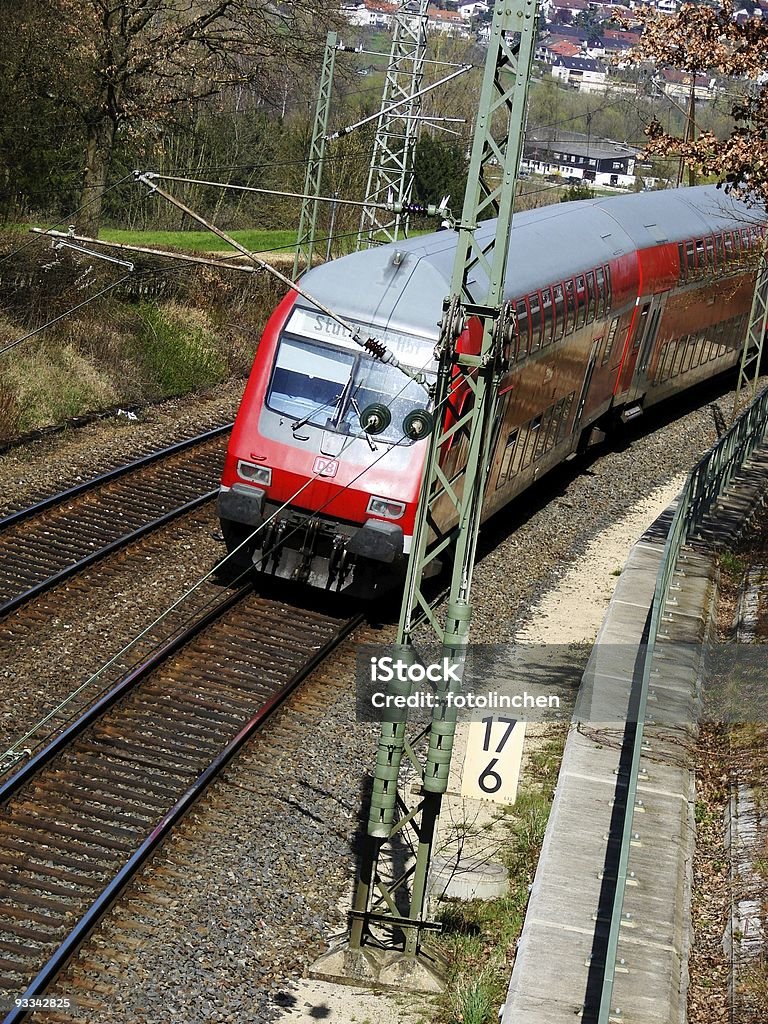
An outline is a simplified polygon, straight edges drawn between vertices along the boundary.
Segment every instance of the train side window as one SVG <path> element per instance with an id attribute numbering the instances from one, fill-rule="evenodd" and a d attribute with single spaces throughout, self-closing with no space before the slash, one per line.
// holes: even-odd
<path id="1" fill-rule="evenodd" d="M 577 327 L 576 318 L 576 299 L 573 280 L 569 279 L 564 282 L 565 296 L 566 300 L 567 326 L 567 331 L 572 331 Z"/>
<path id="2" fill-rule="evenodd" d="M 715 243 L 713 237 L 708 237 L 705 241 L 706 265 L 711 268 L 715 266 Z"/>
<path id="3" fill-rule="evenodd" d="M 575 395 L 575 390 L 562 399 L 562 406 L 560 423 L 558 425 L 557 440 L 561 440 L 567 435 L 568 431 L 570 415 Z"/>
<path id="4" fill-rule="evenodd" d="M 557 284 L 553 286 L 554 311 L 555 315 L 555 331 L 554 336 L 555 340 L 561 338 L 564 334 L 566 330 L 565 309 L 565 304 L 563 288 L 561 284 Z"/>
<path id="5" fill-rule="evenodd" d="M 734 257 L 734 246 L 732 232 L 726 232 L 723 237 L 724 256 L 725 262 L 731 262 Z"/>
<path id="6" fill-rule="evenodd" d="M 586 289 L 587 313 L 586 322 L 590 323 L 596 318 L 596 308 L 597 296 L 594 273 L 590 271 L 585 274 Z"/>
<path id="7" fill-rule="evenodd" d="M 693 241 L 687 241 L 685 244 L 687 269 L 689 274 L 694 273 L 696 268 L 695 246 Z"/>
<path id="8" fill-rule="evenodd" d="M 613 348 L 620 318 L 616 316 L 611 323 L 608 333 L 606 343 L 601 362 L 602 366 L 606 365 L 610 358 Z"/>
<path id="9" fill-rule="evenodd" d="M 703 273 L 705 269 L 705 248 L 703 239 L 698 239 L 695 241 L 696 255 L 696 263 L 699 274 Z"/>
<path id="10" fill-rule="evenodd" d="M 541 319 L 541 311 L 540 296 L 538 292 L 533 292 L 528 297 L 528 301 L 530 314 L 531 336 L 531 351 L 537 350 L 540 345 Z"/>
<path id="11" fill-rule="evenodd" d="M 521 468 L 525 468 L 533 462 L 536 456 L 536 450 L 542 419 L 541 413 L 529 423 L 525 451 L 522 457 Z"/>
<path id="12" fill-rule="evenodd" d="M 685 281 L 687 277 L 687 264 L 684 243 L 678 243 L 679 269 L 679 278 L 681 281 Z"/>
<path id="13" fill-rule="evenodd" d="M 554 309 L 552 301 L 552 292 L 551 288 L 546 288 L 541 291 L 542 309 L 542 346 L 547 346 L 553 341 L 554 317 Z"/>
<path id="14" fill-rule="evenodd" d="M 497 489 L 506 482 L 510 475 L 510 468 L 514 454 L 519 434 L 519 429 L 515 428 L 510 432 L 508 436 L 497 482 Z"/>
<path id="15" fill-rule="evenodd" d="M 515 309 L 516 313 L 517 326 L 519 337 L 519 348 L 520 354 L 526 354 L 530 347 L 530 331 L 527 303 L 524 298 L 517 301 Z"/>
<path id="16" fill-rule="evenodd" d="M 597 294 L 597 299 L 596 314 L 598 318 L 602 318 L 606 312 L 607 306 L 607 301 L 605 271 L 602 267 L 595 268 L 595 282 Z"/>
<path id="17" fill-rule="evenodd" d="M 751 246 L 750 243 L 750 233 L 748 228 L 741 229 L 742 247 L 742 251 L 748 252 Z"/>
<path id="18" fill-rule="evenodd" d="M 725 250 L 725 236 L 722 234 L 715 236 L 717 262 L 719 266 L 723 266 L 725 263 L 727 258 Z"/>
<path id="19" fill-rule="evenodd" d="M 585 324 L 587 308 L 587 297 L 584 276 L 578 275 L 575 280 L 576 316 L 575 326 L 577 330 Z"/>
<path id="20" fill-rule="evenodd" d="M 606 297 L 605 310 L 606 314 L 611 309 L 612 305 L 612 284 L 610 267 L 607 265 L 604 266 L 605 284 L 605 293 Z"/>

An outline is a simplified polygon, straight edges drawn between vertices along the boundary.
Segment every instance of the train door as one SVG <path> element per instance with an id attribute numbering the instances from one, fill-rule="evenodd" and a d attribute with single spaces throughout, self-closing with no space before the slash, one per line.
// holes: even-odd
<path id="1" fill-rule="evenodd" d="M 602 337 L 593 341 L 588 361 L 576 410 L 573 429 L 574 434 L 579 431 L 597 359 L 598 351 L 603 340 Z"/>
<path id="2" fill-rule="evenodd" d="M 644 309 L 643 315 L 636 340 L 636 346 L 639 350 L 639 356 L 637 366 L 640 373 L 647 376 L 647 371 L 658 335 L 660 321 L 669 292 L 665 292 L 658 295 L 654 295 L 649 302 Z"/>

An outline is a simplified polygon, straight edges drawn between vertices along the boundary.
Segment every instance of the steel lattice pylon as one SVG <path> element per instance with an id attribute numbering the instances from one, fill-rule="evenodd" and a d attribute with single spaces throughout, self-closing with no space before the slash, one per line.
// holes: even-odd
<path id="1" fill-rule="evenodd" d="M 304 193 L 305 197 L 302 202 L 293 272 L 294 281 L 305 269 L 310 269 L 315 239 L 319 201 L 321 191 L 329 118 L 335 60 L 337 49 L 337 32 L 328 32 L 318 92 L 310 153 L 305 180 Z"/>
<path id="2" fill-rule="evenodd" d="M 538 0 L 524 0 L 513 9 L 498 3 L 495 8 L 462 217 L 458 230 L 457 251 L 437 351 L 439 366 L 435 397 L 435 428 L 430 435 L 398 633 L 398 653 L 404 662 L 418 659 L 413 632 L 421 627 L 439 641 L 443 658 L 462 668 L 471 620 L 470 592 L 497 401 L 498 382 L 507 362 L 516 359 L 514 321 L 504 294 L 517 171 L 522 150 L 526 102 L 537 26 Z M 427 919 L 428 880 L 442 797 L 446 793 L 457 711 L 444 697 L 461 686 L 448 679 L 436 689 L 440 699 L 427 729 L 415 737 L 407 738 L 408 710 L 392 708 L 381 728 L 365 846 L 361 856 L 348 945 L 331 952 L 312 968 L 317 975 L 366 978 L 374 984 L 429 989 L 438 987 L 440 971 L 423 939 L 436 926 Z M 422 585 L 437 558 L 452 567 L 450 594 L 443 613 L 432 607 Z M 469 317 L 482 324 L 482 341 L 476 354 L 459 353 L 456 343 Z M 432 513 L 440 501 L 450 503 L 456 511 L 456 525 L 441 532 Z M 460 441 L 464 461 L 446 471 L 439 460 L 451 439 Z M 459 385 L 470 398 L 450 424 L 443 416 Z M 412 861 L 402 866 L 393 852 L 407 830 L 412 833 Z M 482 244 L 474 234 L 480 220 L 497 216 L 498 230 Z M 408 697 L 412 684 L 396 680 L 388 686 L 388 695 Z M 428 739 L 429 750 L 420 756 L 420 741 Z M 408 786 L 408 775 L 420 784 Z"/>
<path id="3" fill-rule="evenodd" d="M 395 14 L 392 46 L 367 182 L 365 203 L 380 204 L 390 202 L 407 204 L 411 201 L 413 186 L 413 170 L 414 150 L 418 134 L 421 97 L 417 96 L 423 80 L 427 38 L 427 10 L 430 0 L 405 0 Z M 407 214 L 390 214 L 371 205 L 363 210 L 357 244 L 358 249 L 397 240 L 404 219 L 407 229 Z M 394 104 L 399 104 L 395 110 L 390 109 Z"/>
<path id="4" fill-rule="evenodd" d="M 760 372 L 768 315 L 768 242 L 764 239 L 758 262 L 755 286 L 747 330 L 742 351 L 732 413 L 732 420 L 736 418 L 741 398 L 745 390 L 750 389 L 749 400 L 755 399 Z"/>

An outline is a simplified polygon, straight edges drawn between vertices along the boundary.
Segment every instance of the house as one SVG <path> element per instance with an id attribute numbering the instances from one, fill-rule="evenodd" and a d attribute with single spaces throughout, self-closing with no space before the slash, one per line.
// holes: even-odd
<path id="1" fill-rule="evenodd" d="M 606 91 L 606 70 L 595 60 L 589 57 L 563 56 L 555 56 L 552 63 L 551 75 L 563 81 L 570 86 L 584 92 L 595 92 Z"/>
<path id="2" fill-rule="evenodd" d="M 693 83 L 695 101 L 701 101 L 711 100 L 717 92 L 717 82 L 715 77 L 705 74 L 696 75 L 694 84 L 690 73 L 680 71 L 676 69 L 663 69 L 655 80 L 665 94 L 671 98 L 675 97 L 689 99 Z"/>
<path id="3" fill-rule="evenodd" d="M 480 0 L 470 0 L 470 2 L 459 3 L 458 7 L 458 11 L 462 19 L 466 21 L 470 21 L 479 14 L 487 14 L 490 9 L 489 4 Z"/>
<path id="4" fill-rule="evenodd" d="M 635 164 L 639 150 L 612 141 L 589 137 L 581 133 L 560 131 L 550 128 L 530 133 L 526 138 L 522 168 L 530 172 L 592 182 L 598 185 L 631 188 L 635 183 Z"/>
<path id="5" fill-rule="evenodd" d="M 349 24 L 355 26 L 378 28 L 392 28 L 394 16 L 398 9 L 398 4 L 384 2 L 384 0 L 361 0 L 361 2 L 346 5 L 342 8 L 342 12 Z"/>
<path id="6" fill-rule="evenodd" d="M 468 38 L 470 33 L 467 20 L 463 18 L 458 10 L 443 10 L 434 6 L 428 6 L 427 13 L 429 30 L 451 35 L 456 38 Z"/>

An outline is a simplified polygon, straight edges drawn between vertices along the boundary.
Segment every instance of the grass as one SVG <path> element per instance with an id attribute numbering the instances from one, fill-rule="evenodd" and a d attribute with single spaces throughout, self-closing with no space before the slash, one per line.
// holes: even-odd
<path id="1" fill-rule="evenodd" d="M 444 927 L 437 941 L 437 950 L 448 963 L 448 987 L 439 999 L 434 1024 L 496 1024 L 498 1008 L 504 1001 L 516 941 L 521 931 L 529 896 L 529 887 L 536 869 L 550 810 L 565 738 L 565 731 L 559 729 L 529 760 L 528 787 L 519 794 L 515 805 L 507 809 L 507 837 L 499 854 L 509 873 L 510 884 L 506 895 L 493 900 L 444 900 L 437 916 Z"/>
<path id="2" fill-rule="evenodd" d="M 232 247 L 211 232 L 203 230 L 185 231 L 134 231 L 107 228 L 100 231 L 100 238 L 108 241 L 154 248 L 178 248 L 196 252 L 226 251 L 233 252 Z M 231 237 L 253 252 L 262 252 L 279 248 L 291 249 L 296 244 L 296 232 L 288 230 L 240 230 L 231 232 Z"/>

